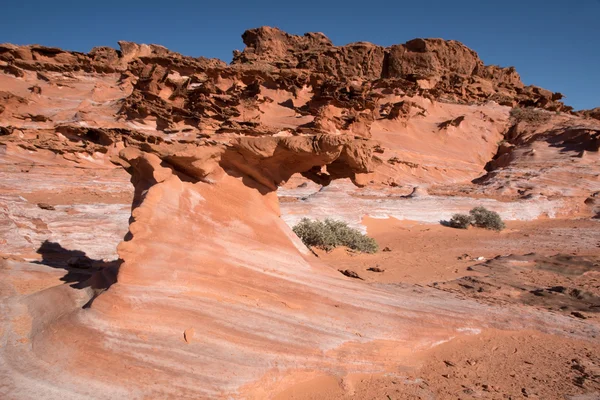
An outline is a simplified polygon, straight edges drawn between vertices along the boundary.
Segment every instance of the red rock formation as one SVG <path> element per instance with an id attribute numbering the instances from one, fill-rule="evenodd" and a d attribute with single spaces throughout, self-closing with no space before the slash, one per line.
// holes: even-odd
<path id="1" fill-rule="evenodd" d="M 457 42 L 421 38 L 388 49 L 363 42 L 336 47 L 322 34 L 290 35 L 270 27 L 244 32 L 245 51 L 236 53 L 230 66 L 218 60 L 186 57 L 159 46 L 120 42 L 120 51 L 98 47 L 85 54 L 38 46 L 0 45 L 0 172 L 10 183 L 3 190 L 0 292 L 2 305 L 0 385 L 6 398 L 208 398 L 253 395 L 257 398 L 293 382 L 294 373 L 395 372 L 407 353 L 486 327 L 524 329 L 585 337 L 597 334 L 596 325 L 534 310 L 503 309 L 424 289 L 369 285 L 344 278 L 317 262 L 279 217 L 276 189 L 297 173 L 322 185 L 343 177 L 370 187 L 467 182 L 484 174 L 487 163 L 490 174 L 464 192 L 477 196 L 501 193 L 497 176 L 518 177 L 524 166 L 550 168 L 557 159 L 565 166 L 561 179 L 582 181 L 573 191 L 553 195 L 591 197 L 599 141 L 594 123 L 565 113 L 562 130 L 522 125 L 509 119 L 509 106 L 520 105 L 567 111 L 558 94 L 522 85 L 514 69 L 484 66 L 476 53 Z M 60 249 L 46 241 L 51 236 L 73 240 L 59 224 L 80 211 L 89 234 L 80 240 L 95 252 L 91 258 L 75 252 L 70 259 L 56 261 Z M 124 183 L 122 167 L 130 173 L 135 192 L 128 235 L 112 220 L 132 194 L 119 190 L 117 207 L 108 207 L 110 188 Z M 31 185 L 43 186 L 57 198 L 94 204 L 87 209 L 52 203 L 42 209 Z M 52 264 L 83 277 L 73 286 L 60 284 L 61 274 L 30 260 Z M 110 259 L 108 232 L 126 235 L 117 250 L 123 265 Z M 416 202 L 432 197 L 424 190 L 414 190 Z M 543 157 L 528 158 L 526 151 L 544 149 Z M 567 161 L 573 151 L 582 151 L 581 162 Z M 552 173 L 543 180 L 544 190 L 563 186 L 550 184 Z M 356 207 L 346 198 L 340 208 Z M 60 219 L 40 213 L 62 212 Z"/>
<path id="2" fill-rule="evenodd" d="M 600 107 L 599 107 L 589 110 L 578 111 L 576 114 L 587 118 L 591 118 L 600 120 Z"/>

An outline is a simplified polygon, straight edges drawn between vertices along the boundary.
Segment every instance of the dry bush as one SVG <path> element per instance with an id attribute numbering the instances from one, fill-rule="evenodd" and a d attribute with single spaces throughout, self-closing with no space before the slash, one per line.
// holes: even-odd
<path id="1" fill-rule="evenodd" d="M 511 110 L 510 115 L 515 122 L 523 122 L 535 124 L 540 124 L 545 123 L 549 121 L 551 117 L 550 113 L 542 110 L 531 108 L 522 108 L 516 107 Z"/>
<path id="2" fill-rule="evenodd" d="M 497 212 L 491 211 L 483 207 L 476 207 L 470 210 L 469 214 L 454 214 L 450 220 L 451 221 L 443 222 L 444 225 L 459 229 L 466 229 L 471 225 L 483 228 L 499 231 L 505 228 L 505 225 L 500 216 Z"/>
<path id="3" fill-rule="evenodd" d="M 472 224 L 475 226 L 499 231 L 505 228 L 505 225 L 500 216 L 497 212 L 491 211 L 483 207 L 477 207 L 470 210 L 470 215 L 473 220 Z"/>
<path id="4" fill-rule="evenodd" d="M 448 223 L 448 225 L 454 228 L 462 229 L 466 229 L 473 223 L 473 219 L 470 215 L 464 214 L 454 214 L 451 219 Z"/>
<path id="5" fill-rule="evenodd" d="M 352 249 L 367 253 L 374 253 L 378 250 L 378 246 L 375 240 L 363 234 L 359 230 L 349 227 L 345 222 L 328 219 L 324 221 L 315 220 L 313 221 L 307 218 L 303 218 L 298 224 L 293 227 L 294 233 L 302 240 L 305 245 L 330 250 L 339 246 L 345 246 Z"/>

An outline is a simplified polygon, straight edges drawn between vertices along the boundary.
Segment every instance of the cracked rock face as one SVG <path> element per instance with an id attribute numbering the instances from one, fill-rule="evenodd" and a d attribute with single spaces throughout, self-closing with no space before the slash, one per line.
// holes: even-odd
<path id="1" fill-rule="evenodd" d="M 39 46 L 0 45 L 0 315 L 0 394 L 7 398 L 77 399 L 82 398 L 262 398 L 295 382 L 294 373 L 392 373 L 403 366 L 406 354 L 487 328 L 526 329 L 567 336 L 587 337 L 598 334 L 596 325 L 558 315 L 457 299 L 450 293 L 423 287 L 366 284 L 325 267 L 300 242 L 281 217 L 277 193 L 310 200 L 284 203 L 288 215 L 342 215 L 353 221 L 372 210 L 392 215 L 399 210 L 438 221 L 440 209 L 462 210 L 474 197 L 502 203 L 503 213 L 525 219 L 553 213 L 596 214 L 598 123 L 587 114 L 573 115 L 557 94 L 523 84 L 514 69 L 484 65 L 475 52 L 454 41 L 419 39 L 387 48 L 363 42 L 336 47 L 321 33 L 292 36 L 277 29 L 265 27 L 244 32 L 245 51 L 235 53 L 231 66 L 214 59 L 185 57 L 161 46 L 119 42 L 120 50 L 97 48 L 86 54 Z M 538 107 L 543 121 L 509 114 L 513 106 Z M 536 170 L 536 181 L 522 179 Z"/>

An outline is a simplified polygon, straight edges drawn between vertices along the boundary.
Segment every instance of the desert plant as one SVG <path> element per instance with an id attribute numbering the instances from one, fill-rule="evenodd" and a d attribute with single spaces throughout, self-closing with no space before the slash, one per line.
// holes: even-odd
<path id="1" fill-rule="evenodd" d="M 307 218 L 303 218 L 299 223 L 292 228 L 294 232 L 303 242 L 306 246 L 310 246 L 322 248 L 326 250 L 330 250 L 336 246 L 336 240 L 331 231 L 325 224 L 324 222 L 318 220 L 312 221 Z"/>
<path id="2" fill-rule="evenodd" d="M 463 214 L 454 214 L 448 223 L 448 225 L 454 228 L 463 229 L 467 229 L 473 222 L 473 218 L 471 215 Z"/>
<path id="3" fill-rule="evenodd" d="M 352 249 L 367 253 L 374 253 L 378 250 L 378 246 L 375 240 L 363 234 L 359 230 L 349 227 L 346 222 L 327 219 L 323 221 L 316 220 L 312 221 L 307 218 L 303 218 L 298 224 L 293 227 L 293 231 L 303 242 L 307 246 L 311 246 L 321 248 L 326 250 L 330 250 L 338 246 L 345 246 Z"/>
<path id="4" fill-rule="evenodd" d="M 497 212 L 491 211 L 483 207 L 476 207 L 470 210 L 470 215 L 473 221 L 472 224 L 475 226 L 499 231 L 505 228 L 505 225 L 500 216 Z"/>
<path id="5" fill-rule="evenodd" d="M 549 121 L 551 117 L 550 113 L 543 110 L 532 108 L 521 108 L 517 107 L 510 110 L 510 115 L 516 122 L 537 123 L 544 123 Z"/>

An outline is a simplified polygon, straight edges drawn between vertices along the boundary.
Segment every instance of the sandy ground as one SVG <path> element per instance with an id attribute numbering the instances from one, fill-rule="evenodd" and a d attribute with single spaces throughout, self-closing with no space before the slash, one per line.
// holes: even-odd
<path id="1" fill-rule="evenodd" d="M 400 221 L 393 218 L 385 219 L 365 218 L 363 222 L 367 227 L 367 233 L 376 239 L 380 247 L 380 251 L 374 255 L 357 253 L 340 248 L 328 253 L 316 249 L 321 259 L 337 269 L 351 269 L 367 282 L 398 283 L 398 282 L 424 284 L 455 279 L 468 273 L 467 268 L 482 261 L 477 258 L 489 259 L 500 255 L 536 253 L 541 255 L 570 254 L 600 256 L 600 220 L 587 219 L 573 220 L 546 219 L 526 222 L 522 221 L 508 221 L 506 230 L 499 232 L 476 228 L 466 230 L 454 229 L 437 224 L 423 224 L 416 222 Z M 367 270 L 374 267 L 384 270 L 381 274 Z"/>
<path id="2" fill-rule="evenodd" d="M 489 330 L 478 335 L 454 340 L 436 347 L 430 351 L 416 355 L 412 361 L 416 366 L 413 371 L 382 375 L 357 375 L 340 378 L 332 376 L 324 376 L 302 383 L 279 394 L 275 399 L 279 400 L 360 399 L 517 399 L 600 399 L 600 383 L 598 379 L 600 372 L 600 346 L 583 341 L 565 339 L 533 332 L 517 332 Z"/>
<path id="3" fill-rule="evenodd" d="M 505 301 L 521 302 L 523 307 L 536 307 L 542 309 L 567 300 L 539 294 L 511 296 L 509 288 L 564 285 L 568 288 L 576 287 L 596 300 L 600 290 L 598 266 L 600 259 L 600 221 L 587 219 L 575 220 L 539 220 L 528 222 L 508 222 L 506 230 L 500 233 L 475 228 L 459 230 L 437 225 L 394 220 L 365 218 L 364 222 L 370 235 L 378 241 L 381 249 L 390 249 L 372 255 L 355 253 L 341 247 L 328 253 L 316 249 L 318 256 L 334 269 L 355 271 L 367 284 L 388 283 L 409 283 L 436 287 L 482 301 L 500 304 Z M 277 400 L 290 399 L 302 400 L 315 399 L 493 399 L 600 399 L 600 347 L 597 343 L 527 331 L 514 332 L 489 329 L 472 336 L 457 338 L 427 350 L 409 355 L 403 368 L 397 371 L 376 375 L 320 376 L 291 387 L 275 396 Z M 528 270 L 505 268 L 512 263 L 525 262 L 516 255 L 529 254 L 530 259 L 547 260 L 559 253 L 592 267 L 579 276 L 567 270 L 553 271 L 532 268 Z M 460 286 L 464 279 L 480 280 L 483 275 L 500 290 L 487 290 L 483 293 L 472 293 Z M 493 273 L 482 274 L 482 266 L 489 266 Z M 586 316 L 597 322 L 597 315 L 587 312 Z M 374 266 L 385 272 L 367 271 Z M 566 263 L 559 268 L 567 269 L 570 264 Z"/>

